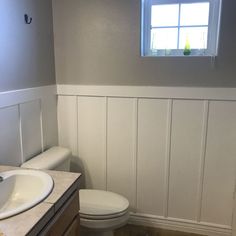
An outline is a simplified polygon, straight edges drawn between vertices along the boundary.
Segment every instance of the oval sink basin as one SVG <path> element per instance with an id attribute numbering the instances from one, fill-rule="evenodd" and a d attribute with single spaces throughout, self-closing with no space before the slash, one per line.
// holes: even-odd
<path id="1" fill-rule="evenodd" d="M 49 195 L 53 188 L 53 180 L 50 175 L 41 171 L 35 170 L 23 170 L 19 169 L 15 170 L 3 172 L 0 173 L 0 220 L 17 214 L 22 212 L 36 205 L 45 199 Z"/>

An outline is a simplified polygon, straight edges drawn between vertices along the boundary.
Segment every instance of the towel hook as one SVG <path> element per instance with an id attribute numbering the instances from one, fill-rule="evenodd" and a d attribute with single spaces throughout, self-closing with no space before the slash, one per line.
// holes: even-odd
<path id="1" fill-rule="evenodd" d="M 31 24 L 32 20 L 32 17 L 29 17 L 27 13 L 26 15 L 25 13 L 24 18 L 26 24 Z"/>

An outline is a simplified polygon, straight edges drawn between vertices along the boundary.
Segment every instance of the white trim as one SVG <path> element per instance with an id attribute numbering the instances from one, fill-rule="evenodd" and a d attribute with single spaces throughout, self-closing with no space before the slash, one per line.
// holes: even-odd
<path id="1" fill-rule="evenodd" d="M 43 112 L 42 105 L 42 101 L 40 98 L 39 102 L 40 106 L 40 128 L 41 142 L 41 151 L 44 152 L 44 137 L 43 122 Z"/>
<path id="2" fill-rule="evenodd" d="M 77 97 L 76 100 L 76 141 L 77 139 L 76 146 L 76 155 L 79 156 L 79 124 L 78 126 L 79 118 L 79 106 L 78 108 L 79 104 L 79 97 Z M 58 112 L 58 107 L 57 110 Z"/>
<path id="3" fill-rule="evenodd" d="M 173 99 L 169 99 L 168 101 L 168 105 L 167 122 L 167 126 L 166 142 L 165 153 L 166 151 L 165 158 L 165 193 L 164 212 L 164 216 L 167 217 L 168 217 L 169 207 L 169 201 L 170 175 L 170 168 L 171 150 L 171 141 L 172 123 L 172 119 L 173 103 Z"/>
<path id="4" fill-rule="evenodd" d="M 146 226 L 151 227 L 167 229 L 169 230 L 184 231 L 184 232 L 200 234 L 211 236 L 231 236 L 232 231 L 230 227 L 222 225 L 209 224 L 201 222 L 199 223 L 193 221 L 177 219 L 173 218 L 168 218 L 149 215 L 131 213 L 131 216 L 129 222 L 131 224 Z"/>
<path id="5" fill-rule="evenodd" d="M 176 4 L 183 3 L 181 4 L 190 3 L 206 2 L 210 2 L 213 0 L 152 0 L 152 5 L 163 4 Z"/>
<path id="6" fill-rule="evenodd" d="M 138 147 L 138 98 L 134 98 L 133 105 L 134 109 L 133 110 L 133 152 L 132 159 L 133 165 L 132 169 L 133 169 L 133 189 L 133 200 L 135 208 L 136 210 L 137 208 L 137 190 L 138 186 L 137 181 L 137 167 Z"/>
<path id="7" fill-rule="evenodd" d="M 236 101 L 236 88 L 224 88 L 190 87 L 167 87 L 145 86 L 110 86 L 76 85 L 57 85 L 57 95 L 84 96 L 121 97 L 145 98 L 178 99 L 186 99 L 209 100 L 219 100 Z M 0 109 L 2 104 L 1 97 L 1 92 L 0 95 Z"/>
<path id="8" fill-rule="evenodd" d="M 108 99 L 107 97 L 103 98 L 105 99 L 105 107 L 104 112 L 105 114 L 104 119 L 105 117 L 104 122 L 104 139 L 105 137 L 104 142 L 104 171 L 105 183 L 104 181 L 105 185 L 105 190 L 108 191 L 108 176 L 107 172 L 108 168 L 107 166 L 108 160 L 108 149 L 107 151 L 108 144 L 107 146 L 108 140 L 108 126 L 107 128 L 108 124 Z"/>
<path id="9" fill-rule="evenodd" d="M 218 52 L 218 42 L 220 22 L 221 6 L 221 0 L 145 0 L 147 1 L 142 0 L 142 12 L 141 31 L 142 35 L 141 36 L 141 50 L 142 48 L 141 56 L 154 56 L 158 57 L 167 56 L 183 56 L 183 49 L 179 48 L 179 32 L 180 28 L 185 27 L 203 27 L 203 25 L 197 25 L 181 26 L 180 23 L 180 14 L 181 16 L 180 7 L 181 4 L 196 3 L 209 3 L 209 23 L 204 27 L 207 27 L 207 40 L 206 44 L 202 49 L 192 48 L 191 53 L 192 56 L 216 56 Z M 151 6 L 156 5 L 161 5 L 164 4 L 174 4 L 179 5 L 178 16 L 178 25 L 168 26 L 162 26 L 161 28 L 178 27 L 178 33 L 176 41 L 177 47 L 171 49 L 171 52 L 165 49 L 166 48 L 156 50 L 152 49 L 151 45 L 151 31 L 152 27 L 151 22 Z M 160 27 L 153 27 L 156 28 Z"/>
<path id="10" fill-rule="evenodd" d="M 24 161 L 24 151 L 23 142 L 22 127 L 22 120 L 20 110 L 20 104 L 17 104 L 18 114 L 19 130 L 20 146 L 20 151 L 21 151 L 20 155 L 21 159 L 20 162 L 23 163 Z"/>
<path id="11" fill-rule="evenodd" d="M 6 107 L 18 104 L 21 104 L 30 101 L 43 98 L 49 96 L 56 94 L 56 85 L 50 85 L 48 86 L 44 86 L 40 87 L 30 88 L 19 90 L 15 90 L 3 92 L 0 92 L 0 109 Z"/>
<path id="12" fill-rule="evenodd" d="M 208 128 L 209 110 L 209 101 L 204 101 L 204 108 L 202 122 L 202 128 L 201 147 L 200 159 L 199 172 L 199 179 L 198 192 L 198 196 L 197 217 L 196 221 L 200 222 L 201 218 L 202 207 L 203 189 L 204 180 L 205 166 L 206 151 L 207 145 L 207 136 Z"/>

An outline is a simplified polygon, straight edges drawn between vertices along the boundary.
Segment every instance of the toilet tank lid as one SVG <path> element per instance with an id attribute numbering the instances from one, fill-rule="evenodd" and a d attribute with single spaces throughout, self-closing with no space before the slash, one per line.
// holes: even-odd
<path id="1" fill-rule="evenodd" d="M 21 167 L 25 168 L 42 169 L 53 169 L 63 162 L 70 158 L 71 154 L 71 152 L 69 149 L 57 146 L 55 146 L 36 156 L 26 162 L 21 165 Z"/>

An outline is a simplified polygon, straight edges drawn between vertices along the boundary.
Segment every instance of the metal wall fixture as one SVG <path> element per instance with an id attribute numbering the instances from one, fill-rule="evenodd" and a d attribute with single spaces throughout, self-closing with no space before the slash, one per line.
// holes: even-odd
<path id="1" fill-rule="evenodd" d="M 24 14 L 24 19 L 26 24 L 31 24 L 32 22 L 32 17 L 28 17 L 30 16 L 28 14 Z"/>

